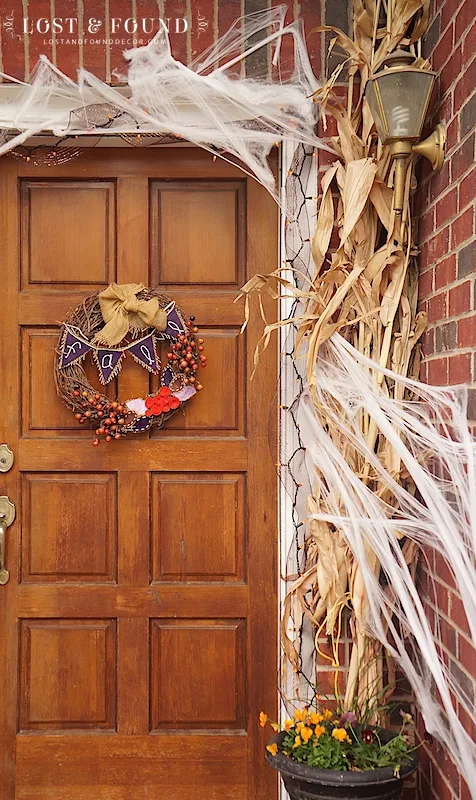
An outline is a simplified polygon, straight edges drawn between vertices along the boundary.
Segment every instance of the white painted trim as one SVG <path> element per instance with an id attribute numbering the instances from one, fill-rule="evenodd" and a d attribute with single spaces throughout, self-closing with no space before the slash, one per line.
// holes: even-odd
<path id="1" fill-rule="evenodd" d="M 278 421 L 279 463 L 284 460 L 287 454 L 294 451 L 298 444 L 297 432 L 294 425 L 290 424 L 290 415 L 280 408 L 289 405 L 295 398 L 295 375 L 288 359 L 283 359 L 281 354 L 290 344 L 290 330 L 286 327 L 280 327 L 279 332 L 278 363 L 279 384 L 278 389 L 279 406 Z M 286 583 L 282 578 L 286 573 L 287 555 L 294 537 L 294 528 L 292 514 L 292 502 L 282 482 L 278 479 L 278 522 L 279 526 L 278 547 L 278 567 L 280 571 L 278 578 L 278 622 L 282 619 L 283 606 L 286 593 Z M 285 212 L 286 206 L 286 182 L 297 144 L 292 140 L 286 140 L 281 144 L 280 173 L 280 193 L 281 205 L 279 235 L 279 266 L 286 271 L 286 244 L 285 240 L 286 220 Z M 316 213 L 316 201 L 314 189 L 317 185 L 318 173 L 318 159 L 314 157 L 307 186 L 309 198 L 306 203 L 311 225 Z M 290 314 L 293 303 L 293 297 L 279 297 L 279 319 L 286 319 Z M 290 800 L 280 780 L 279 785 L 279 800 Z M 278 624 L 278 664 L 281 660 L 280 629 Z M 281 721 L 285 713 L 284 706 L 281 702 L 279 709 Z M 283 276 L 292 281 L 292 273 L 284 271 Z"/>
<path id="2" fill-rule="evenodd" d="M 286 571 L 286 558 L 294 533 L 291 500 L 280 480 L 278 493 L 279 513 L 279 616 L 280 620 L 286 589 L 285 583 L 282 578 Z M 279 264 L 280 268 L 286 268 L 286 246 L 285 239 L 286 217 L 285 213 L 286 205 L 286 182 L 295 149 L 295 143 L 291 140 L 286 140 L 281 147 L 280 194 L 281 199 Z M 286 341 L 289 337 L 289 330 L 283 326 L 279 331 L 278 356 L 278 365 L 279 387 L 278 394 L 280 407 L 286 404 L 292 394 L 293 388 L 292 382 L 293 376 L 285 368 L 285 362 L 281 355 L 286 345 Z M 278 457 L 280 464 L 285 453 L 289 451 L 288 442 L 290 437 L 294 436 L 295 432 L 288 424 L 287 414 L 279 408 L 279 431 L 278 435 L 279 447 Z M 292 298 L 280 296 L 278 310 L 280 319 L 284 319 L 289 316 L 293 303 Z M 292 281 L 292 274 L 284 271 L 283 276 Z M 281 649 L 279 645 L 279 652 L 281 656 Z"/>

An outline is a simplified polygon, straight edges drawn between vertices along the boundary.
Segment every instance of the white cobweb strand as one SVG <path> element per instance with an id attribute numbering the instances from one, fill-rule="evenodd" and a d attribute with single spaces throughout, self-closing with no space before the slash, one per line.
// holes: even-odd
<path id="1" fill-rule="evenodd" d="M 77 84 L 66 76 L 45 57 L 41 57 L 30 84 L 25 84 L 12 103 L 4 103 L 0 108 L 0 128 L 21 131 L 18 135 L 0 145 L 0 155 L 21 144 L 33 135 L 48 131 L 59 137 L 91 134 L 150 133 L 175 135 L 233 161 L 250 173 L 278 199 L 274 178 L 266 158 L 275 144 L 291 137 L 295 142 L 331 150 L 315 136 L 316 108 L 311 96 L 318 86 L 310 65 L 301 21 L 284 26 L 285 6 L 279 6 L 238 19 L 226 34 L 188 66 L 173 58 L 167 32 L 164 25 L 146 46 L 134 48 L 123 54 L 130 64 L 127 74 L 119 76 L 127 86 L 123 93 L 84 69 L 79 71 Z M 274 79 L 239 77 L 237 72 L 254 52 L 269 46 L 274 49 L 273 64 Z M 280 43 L 286 35 L 294 42 L 294 74 L 289 80 L 280 80 Z M 114 112 L 110 118 L 103 110 L 103 120 L 96 119 L 102 104 L 109 104 Z"/>
<path id="2" fill-rule="evenodd" d="M 472 716 L 472 703 L 444 661 L 430 626 L 423 604 L 399 543 L 399 534 L 440 553 L 450 567 L 463 602 L 472 640 L 476 645 L 476 484 L 475 465 L 476 445 L 468 427 L 466 412 L 467 397 L 465 387 L 434 387 L 410 380 L 369 360 L 336 333 L 323 347 L 315 369 L 317 403 L 325 407 L 329 427 L 339 431 L 375 470 L 380 484 L 390 488 L 396 501 L 391 507 L 379 498 L 353 470 L 317 415 L 308 388 L 300 398 L 297 418 L 306 455 L 306 470 L 321 494 L 320 507 L 323 511 L 314 517 L 336 525 L 344 537 L 362 571 L 369 602 L 368 629 L 393 656 L 409 680 L 428 731 L 444 744 L 468 784 L 472 797 L 476 799 L 476 745 L 465 730 L 454 708 L 454 698 Z M 361 411 L 368 414 L 401 460 L 417 489 L 416 497 L 395 481 L 391 472 L 368 445 L 361 431 Z M 375 379 L 379 371 L 411 391 L 414 401 L 399 402 L 388 396 Z M 378 557 L 385 580 L 393 592 L 389 593 L 372 571 L 367 555 L 370 549 Z M 410 632 L 407 639 L 402 638 L 402 631 Z"/>

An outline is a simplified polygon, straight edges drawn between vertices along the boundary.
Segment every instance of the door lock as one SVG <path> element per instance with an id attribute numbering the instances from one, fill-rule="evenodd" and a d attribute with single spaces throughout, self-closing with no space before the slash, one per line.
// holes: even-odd
<path id="1" fill-rule="evenodd" d="M 4 443 L 0 445 L 0 472 L 8 472 L 11 468 L 13 464 L 14 460 L 14 455 L 12 451 L 7 444 Z"/>

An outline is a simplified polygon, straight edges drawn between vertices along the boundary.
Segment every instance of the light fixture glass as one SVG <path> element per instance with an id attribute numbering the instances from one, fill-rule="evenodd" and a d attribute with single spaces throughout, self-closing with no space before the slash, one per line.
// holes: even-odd
<path id="1" fill-rule="evenodd" d="M 398 50 L 386 60 L 383 70 L 368 79 L 365 94 L 381 141 L 386 144 L 394 140 L 405 139 L 416 140 L 420 138 L 430 99 L 436 73 L 420 69 L 409 65 L 414 60 L 411 54 L 402 50 Z"/>
<path id="2" fill-rule="evenodd" d="M 394 199 L 393 206 L 396 214 L 401 214 L 403 209 L 406 174 L 408 159 L 413 153 L 429 159 L 434 170 L 441 169 L 444 157 L 445 132 L 442 124 L 437 125 L 432 135 L 424 142 L 417 143 L 420 138 L 429 104 L 436 73 L 413 66 L 415 60 L 413 55 L 407 51 L 400 49 L 390 55 L 385 61 L 381 70 L 368 79 L 365 89 L 365 97 L 374 120 L 379 137 L 383 144 L 389 145 L 390 155 L 395 162 L 394 183 Z"/>

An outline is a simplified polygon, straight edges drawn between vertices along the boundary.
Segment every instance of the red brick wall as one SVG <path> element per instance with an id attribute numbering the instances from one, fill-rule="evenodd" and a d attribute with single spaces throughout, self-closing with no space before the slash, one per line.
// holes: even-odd
<path id="1" fill-rule="evenodd" d="M 439 176 L 429 178 L 426 166 L 418 193 L 418 206 L 421 211 L 419 223 L 419 242 L 421 246 L 421 268 L 420 291 L 422 309 L 427 309 L 429 325 L 424 341 L 423 377 L 431 383 L 475 383 L 474 349 L 476 345 L 476 321 L 474 287 L 476 264 L 475 220 L 476 174 L 474 167 L 476 100 L 476 10 L 473 0 L 445 0 L 437 6 L 433 23 L 428 33 L 426 47 L 434 69 L 439 72 L 433 121 L 446 120 L 448 157 Z M 473 387 L 470 391 L 470 411 L 472 420 L 476 420 L 476 392 Z"/>
<path id="2" fill-rule="evenodd" d="M 474 0 L 432 0 L 432 23 L 425 40 L 425 51 L 438 75 L 432 123 L 445 120 L 447 127 L 447 158 L 441 174 L 431 177 L 426 166 L 422 164 L 416 206 L 420 213 L 419 222 L 421 308 L 427 309 L 429 325 L 424 341 L 423 379 L 438 384 L 469 383 L 469 413 L 471 420 L 476 421 L 476 308 L 475 301 L 476 251 L 475 220 L 476 174 L 474 165 L 476 108 L 476 10 Z M 426 594 L 428 614 L 434 625 L 436 612 L 441 619 L 442 655 L 473 706 L 476 696 L 476 655 L 470 643 L 467 624 L 459 595 L 455 590 L 451 575 L 439 555 L 427 553 L 428 563 L 421 568 L 422 591 Z M 420 795 L 423 800 L 451 800 L 470 797 L 467 788 L 441 746 L 431 742 L 421 754 Z M 476 725 L 459 706 L 460 717 L 472 735 L 476 736 Z"/>
<path id="3" fill-rule="evenodd" d="M 109 82 L 115 82 L 114 69 L 126 67 L 121 53 L 133 45 L 133 39 L 142 38 L 143 45 L 152 37 L 139 33 L 132 35 L 124 30 L 125 19 L 134 18 L 138 20 L 140 30 L 142 18 L 154 19 L 154 32 L 158 29 L 158 18 L 172 19 L 170 35 L 172 50 L 175 57 L 187 64 L 226 31 L 234 20 L 246 13 L 250 13 L 279 4 L 279 0 L 0 0 L 0 71 L 19 79 L 28 79 L 40 54 L 44 53 L 68 75 L 75 77 L 78 67 L 83 67 Z M 328 0 L 329 12 L 325 13 L 325 0 L 302 0 L 289 3 L 287 19 L 302 17 L 307 32 L 318 25 L 346 19 L 347 0 Z M 313 34 L 308 43 L 314 70 L 319 77 L 322 72 L 323 49 L 320 36 Z M 36 29 L 37 20 L 46 18 L 63 20 L 63 32 L 55 31 L 44 34 Z M 260 70 L 267 54 L 259 53 L 250 59 L 250 69 Z M 174 18 L 186 18 L 188 25 L 186 33 L 175 32 Z M 291 64 L 292 44 L 289 40 L 283 47 L 284 60 Z M 96 33 L 89 32 L 90 19 L 101 23 Z M 23 17 L 29 17 L 28 32 L 33 28 L 33 32 L 24 34 Z M 112 44 L 102 44 L 102 39 L 112 39 Z M 40 22 L 40 30 L 44 31 L 46 22 Z M 11 26 L 8 20 L 14 15 Z M 148 21 L 146 31 L 152 23 Z"/>

